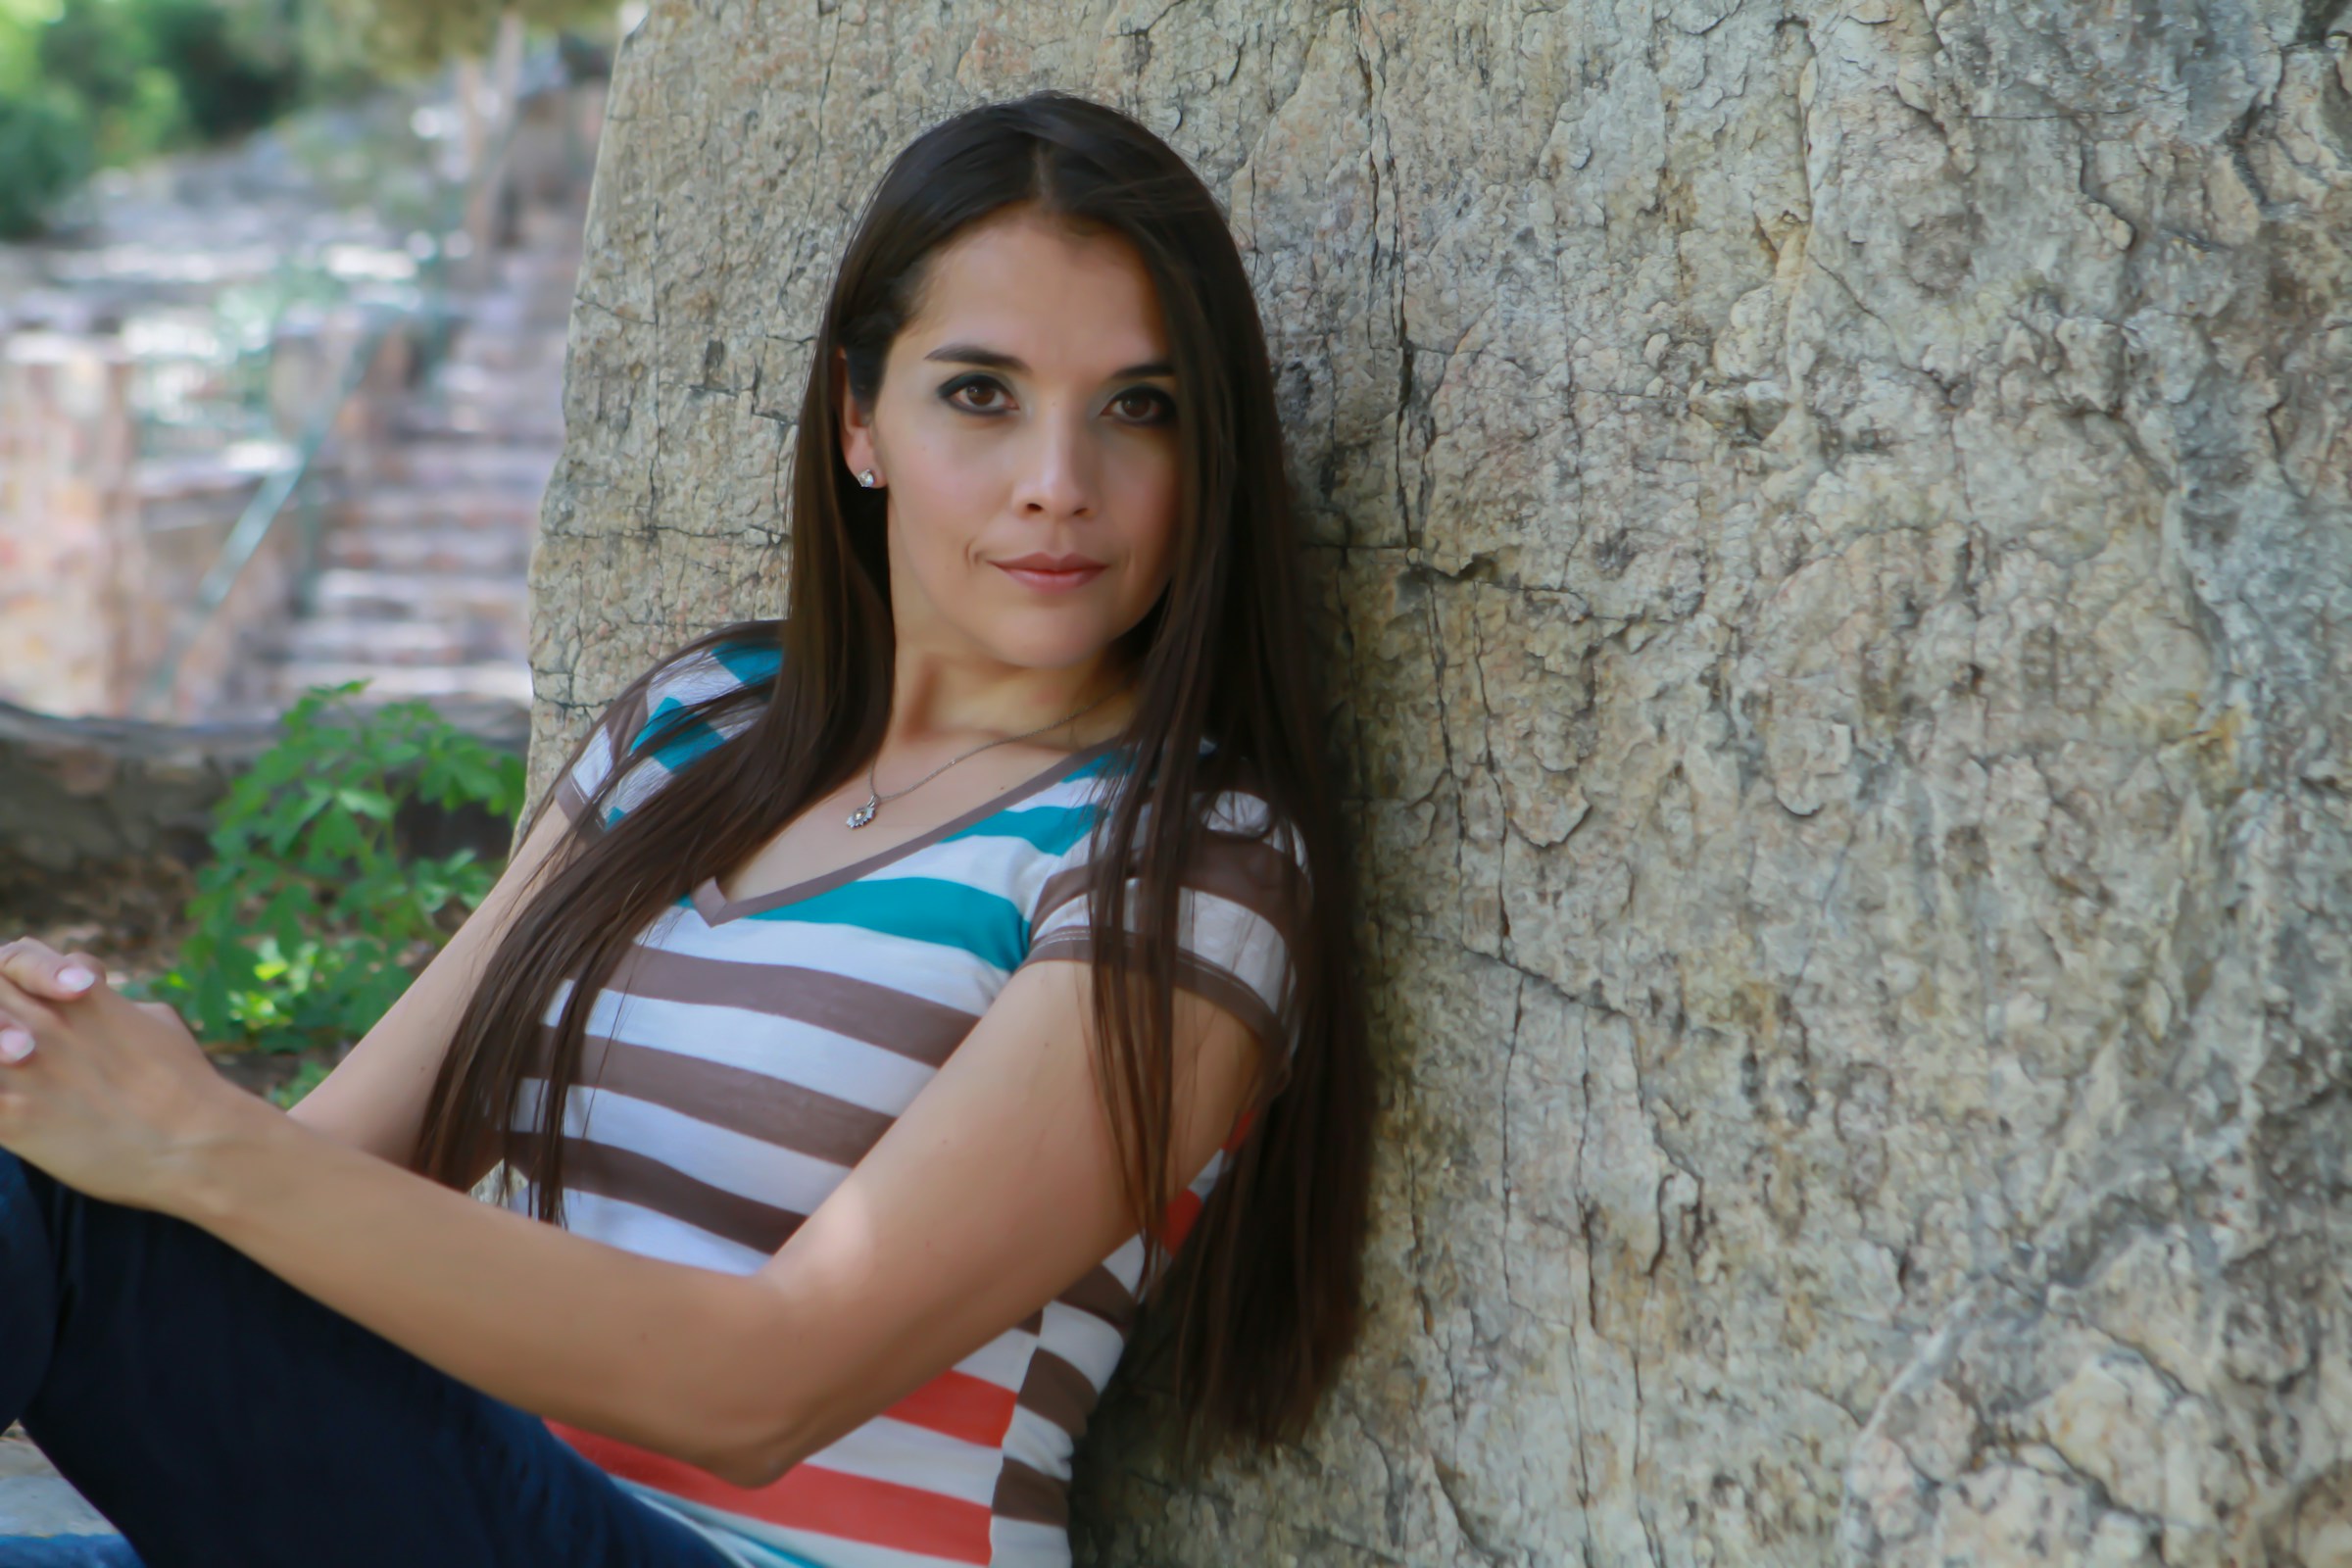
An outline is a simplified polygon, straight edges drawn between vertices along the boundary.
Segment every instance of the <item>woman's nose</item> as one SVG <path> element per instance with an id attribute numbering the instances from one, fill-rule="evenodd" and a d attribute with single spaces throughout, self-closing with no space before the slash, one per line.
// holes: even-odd
<path id="1" fill-rule="evenodd" d="M 1095 508 L 1099 483 L 1098 456 L 1081 419 L 1055 412 L 1032 421 L 1032 438 L 1025 443 L 1014 500 L 1020 511 L 1052 516 L 1089 515 Z"/>

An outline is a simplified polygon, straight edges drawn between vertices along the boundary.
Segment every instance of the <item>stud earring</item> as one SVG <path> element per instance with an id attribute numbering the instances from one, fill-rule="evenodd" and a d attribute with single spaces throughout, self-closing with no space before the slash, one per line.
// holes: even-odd
<path id="1" fill-rule="evenodd" d="M 858 480 L 860 486 L 869 489 L 875 487 L 877 481 L 875 473 L 871 468 L 859 470 Z"/>

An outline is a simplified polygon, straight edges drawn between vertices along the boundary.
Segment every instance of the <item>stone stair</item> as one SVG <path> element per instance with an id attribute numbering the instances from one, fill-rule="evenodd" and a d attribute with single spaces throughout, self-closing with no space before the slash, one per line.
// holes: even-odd
<path id="1" fill-rule="evenodd" d="M 0 1543 L 11 1537 L 54 1538 L 111 1536 L 113 1528 L 49 1466 L 46 1460 L 18 1428 L 12 1428 L 0 1440 Z"/>
<path id="2" fill-rule="evenodd" d="M 368 486 L 332 507 L 322 531 L 310 604 L 280 638 L 265 701 L 282 710 L 312 685 L 366 679 L 370 699 L 486 700 L 527 707 L 526 576 L 540 501 L 563 441 L 562 379 L 565 329 L 579 259 L 582 212 L 533 208 L 522 215 L 520 243 L 495 257 L 487 284 L 459 301 L 459 321 L 447 359 L 394 416 L 392 443 Z"/>

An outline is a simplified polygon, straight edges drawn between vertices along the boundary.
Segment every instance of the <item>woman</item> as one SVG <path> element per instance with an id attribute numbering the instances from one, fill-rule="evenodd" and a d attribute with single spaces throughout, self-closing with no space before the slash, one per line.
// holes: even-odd
<path id="1" fill-rule="evenodd" d="M 286 1115 L 222 1084 L 174 1015 L 110 993 L 91 958 L 14 943 L 0 977 L 0 1400 L 149 1565 L 1064 1563 L 1070 1456 L 1144 1301 L 1166 1319 L 1186 1452 L 1298 1434 L 1353 1338 L 1367 1173 L 1368 1071 L 1348 948 L 1351 892 L 1299 622 L 1303 599 L 1261 330 L 1238 255 L 1209 193 L 1166 145 L 1110 109 L 1051 93 L 967 112 L 921 136 L 888 170 L 844 257 L 816 343 L 794 455 L 790 614 L 713 631 L 639 677 L 591 729 L 489 899 L 331 1076 Z M 495 1167 L 503 1204 L 466 1196 Z"/>

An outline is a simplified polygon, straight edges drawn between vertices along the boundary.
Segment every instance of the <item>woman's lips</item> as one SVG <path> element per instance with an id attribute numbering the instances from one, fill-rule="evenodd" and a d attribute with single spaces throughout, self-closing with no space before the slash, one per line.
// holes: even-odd
<path id="1" fill-rule="evenodd" d="M 1101 565 L 1065 570 L 1048 570 L 1000 564 L 1000 569 L 1015 580 L 1040 591 L 1054 592 L 1071 590 L 1092 581 L 1106 568 Z"/>

